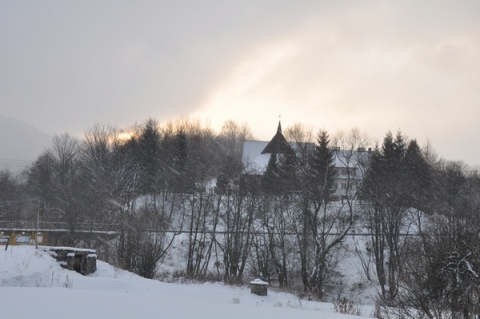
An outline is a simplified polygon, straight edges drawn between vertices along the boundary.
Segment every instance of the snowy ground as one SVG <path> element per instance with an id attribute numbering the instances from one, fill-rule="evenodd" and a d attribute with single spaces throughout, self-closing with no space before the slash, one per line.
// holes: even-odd
<path id="1" fill-rule="evenodd" d="M 46 253 L 29 246 L 10 246 L 7 251 L 0 245 L 0 313 L 2 318 L 43 318 L 54 319 L 67 318 L 71 319 L 82 318 L 122 319 L 143 318 L 232 318 L 264 318 L 289 319 L 298 317 L 303 318 L 328 319 L 369 318 L 372 312 L 371 307 L 362 309 L 363 318 L 336 313 L 332 304 L 300 300 L 291 294 L 279 293 L 269 290 L 268 296 L 262 297 L 250 294 L 249 288 L 230 287 L 219 283 L 195 284 L 171 284 L 142 278 L 131 273 L 117 269 L 101 261 L 97 261 L 97 272 L 86 277 L 60 267 L 58 263 Z"/>

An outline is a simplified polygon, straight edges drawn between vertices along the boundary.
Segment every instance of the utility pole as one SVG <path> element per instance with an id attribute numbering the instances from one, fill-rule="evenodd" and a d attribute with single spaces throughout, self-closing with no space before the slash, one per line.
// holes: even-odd
<path id="1" fill-rule="evenodd" d="M 38 249 L 38 239 L 39 235 L 40 219 L 40 210 L 42 205 L 43 205 L 41 201 L 37 199 L 37 200 L 39 203 L 39 205 L 37 209 L 36 227 L 35 242 L 35 248 Z"/>
<path id="2" fill-rule="evenodd" d="M 36 249 L 38 249 L 38 244 L 39 228 L 39 209 L 37 209 L 37 213 L 36 226 L 35 245 Z"/>

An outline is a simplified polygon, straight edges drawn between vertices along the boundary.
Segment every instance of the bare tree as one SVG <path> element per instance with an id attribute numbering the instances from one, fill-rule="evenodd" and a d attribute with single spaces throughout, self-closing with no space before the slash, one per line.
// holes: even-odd
<path id="1" fill-rule="evenodd" d="M 224 276 L 225 281 L 231 283 L 241 283 L 250 253 L 252 243 L 254 215 L 257 209 L 259 199 L 256 194 L 249 194 L 246 196 L 237 193 L 227 200 L 225 211 L 221 219 L 224 229 L 223 243 L 218 243 L 223 255 L 223 261 L 225 269 Z"/>
<path id="2" fill-rule="evenodd" d="M 41 202 L 42 216 L 42 220 L 56 222 L 60 221 L 64 222 L 69 232 L 66 239 L 68 243 L 73 244 L 75 240 L 75 232 L 79 221 L 83 213 L 79 199 L 80 190 L 78 182 L 78 164 L 79 142 L 67 134 L 54 137 L 52 149 L 42 154 L 27 172 L 27 177 L 29 188 L 34 196 Z"/>
<path id="3" fill-rule="evenodd" d="M 401 287 L 395 307 L 384 304 L 384 313 L 391 316 L 405 318 L 431 318 L 466 319 L 477 318 L 479 311 L 480 291 L 479 287 L 480 253 L 477 236 L 479 227 L 469 219 L 447 216 L 431 216 L 429 226 L 422 232 L 421 237 L 411 237 L 407 240 L 403 263 L 403 271 L 400 276 L 399 286 Z"/>
<path id="4" fill-rule="evenodd" d="M 13 222 L 17 223 L 21 221 L 24 221 L 29 217 L 27 213 L 27 207 L 32 205 L 32 201 L 24 192 L 23 182 L 20 180 L 20 176 L 15 176 L 10 170 L 0 170 L 0 220 L 6 222 Z"/>

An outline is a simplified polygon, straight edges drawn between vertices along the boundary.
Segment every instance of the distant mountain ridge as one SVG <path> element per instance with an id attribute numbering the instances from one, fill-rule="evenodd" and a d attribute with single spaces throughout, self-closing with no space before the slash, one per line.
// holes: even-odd
<path id="1" fill-rule="evenodd" d="M 0 170 L 8 169 L 15 172 L 21 171 L 37 159 L 41 153 L 51 146 L 52 141 L 52 137 L 36 128 L 17 119 L 0 115 Z"/>

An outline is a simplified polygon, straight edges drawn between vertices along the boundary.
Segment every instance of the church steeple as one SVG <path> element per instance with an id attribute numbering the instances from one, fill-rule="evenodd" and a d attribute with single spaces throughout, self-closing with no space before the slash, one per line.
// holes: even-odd
<path id="1" fill-rule="evenodd" d="M 272 139 L 267 145 L 261 154 L 284 154 L 288 153 L 291 149 L 290 145 L 289 144 L 283 135 L 282 130 L 281 123 L 279 120 L 277 131 L 273 138 Z"/>

